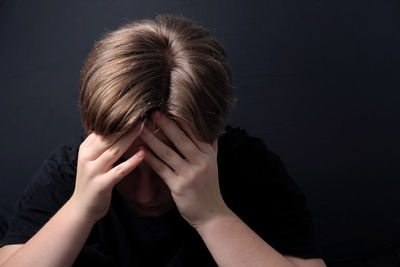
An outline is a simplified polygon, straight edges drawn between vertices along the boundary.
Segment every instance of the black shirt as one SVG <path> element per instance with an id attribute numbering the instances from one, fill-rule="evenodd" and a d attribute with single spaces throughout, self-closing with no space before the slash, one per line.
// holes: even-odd
<path id="1" fill-rule="evenodd" d="M 218 139 L 218 168 L 221 193 L 228 207 L 234 212 L 252 229 L 271 246 L 281 253 L 306 258 L 320 257 L 313 241 L 312 217 L 306 206 L 304 196 L 299 188 L 288 174 L 280 158 L 269 150 L 261 139 L 249 136 L 246 131 L 238 127 L 233 128 L 228 125 L 225 134 Z M 95 224 L 74 266 L 85 266 L 89 265 L 102 266 L 217 266 L 199 235 L 180 215 L 176 207 L 159 217 L 150 217 L 140 216 L 114 188 L 109 213 Z M 78 149 L 85 136 L 81 136 L 68 145 L 57 150 L 44 162 L 27 187 L 15 208 L 7 233 L 0 246 L 27 242 L 62 206 L 71 196 L 74 190 Z"/>

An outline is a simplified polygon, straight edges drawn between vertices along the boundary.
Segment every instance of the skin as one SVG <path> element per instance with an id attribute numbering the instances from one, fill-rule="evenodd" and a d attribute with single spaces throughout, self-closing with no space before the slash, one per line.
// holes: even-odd
<path id="1" fill-rule="evenodd" d="M 172 198 L 183 217 L 191 225 L 197 230 L 219 266 L 307 266 L 311 267 L 326 266 L 321 259 L 303 259 L 291 256 L 283 256 L 271 247 L 254 232 L 226 206 L 219 190 L 217 158 L 218 148 L 217 139 L 211 144 L 199 141 L 185 123 L 178 120 L 179 125 L 175 123 L 166 116 L 157 111 L 152 113 L 152 120 L 161 130 L 163 134 L 159 136 L 152 134 L 154 128 L 149 129 L 145 126 L 140 136 L 145 145 L 138 146 L 145 151 L 145 162 L 169 188 Z"/>
<path id="2" fill-rule="evenodd" d="M 81 250 L 96 221 L 103 217 L 110 207 L 112 188 L 131 172 L 144 160 L 144 151 L 139 151 L 124 162 L 114 167 L 114 164 L 130 146 L 139 134 L 139 127 L 135 127 L 123 135 L 101 136 L 91 132 L 80 146 L 78 156 L 77 173 L 74 194 L 63 206 L 35 235 L 24 244 L 20 244 L 5 246 L 0 249 L 0 266 L 37 266 L 46 267 L 71 266 Z"/>
<path id="3" fill-rule="evenodd" d="M 124 135 L 101 136 L 91 133 L 79 147 L 76 184 L 72 198 L 25 244 L 6 246 L 0 249 L 0 266 L 71 266 L 82 248 L 94 224 L 106 214 L 110 206 L 112 189 L 114 185 L 137 211 L 146 216 L 158 216 L 166 212 L 175 204 L 185 220 L 196 229 L 219 266 L 326 266 L 321 259 L 302 259 L 295 257 L 281 255 L 263 240 L 226 206 L 219 189 L 217 158 L 218 148 L 216 139 L 212 144 L 200 142 L 183 122 L 178 121 L 179 125 L 160 113 L 155 111 L 151 116 L 155 125 L 146 125 L 140 133 L 140 123 Z M 158 126 L 161 130 L 153 133 Z"/>
<path id="4" fill-rule="evenodd" d="M 215 214 L 222 214 L 228 211 L 220 193 L 218 181 L 217 154 L 218 147 L 216 139 L 212 144 L 201 142 L 196 138 L 187 125 L 181 122 L 179 126 L 167 117 L 158 112 L 153 112 L 152 117 L 152 121 L 160 128 L 162 132 L 170 141 L 176 149 L 175 150 L 161 140 L 149 129 L 145 126 L 140 136 L 145 144 L 142 148 L 146 152 L 145 161 L 165 183 L 168 187 L 174 202 L 183 217 L 195 228 Z"/>
<path id="5" fill-rule="evenodd" d="M 117 189 L 126 200 L 135 208 L 137 212 L 145 216 L 153 216 L 151 217 L 159 216 L 168 211 L 174 204 L 170 191 L 167 185 L 149 165 L 144 161 L 115 186 Z M 123 160 L 130 158 L 139 150 L 139 146 L 145 146 L 144 142 L 139 135 L 121 158 Z M 174 147 L 170 140 L 160 131 L 157 131 L 158 127 L 151 122 L 147 124 L 148 129 L 160 140 L 169 146 Z"/>

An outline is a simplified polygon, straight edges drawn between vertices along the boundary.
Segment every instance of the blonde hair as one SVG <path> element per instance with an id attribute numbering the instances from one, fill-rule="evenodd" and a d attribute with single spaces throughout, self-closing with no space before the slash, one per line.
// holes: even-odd
<path id="1" fill-rule="evenodd" d="M 168 15 L 159 15 L 153 20 L 145 19 L 132 22 L 106 34 L 101 40 L 97 42 L 82 66 L 80 84 L 80 104 L 83 126 L 87 132 L 95 132 L 102 135 L 124 132 L 131 128 L 138 120 L 146 117 L 152 111 L 157 109 L 166 114 L 172 119 L 178 118 L 186 122 L 197 138 L 210 143 L 222 134 L 228 118 L 235 106 L 236 98 L 233 92 L 231 72 L 227 59 L 226 53 L 221 44 L 209 34 L 207 30 L 185 18 Z"/>

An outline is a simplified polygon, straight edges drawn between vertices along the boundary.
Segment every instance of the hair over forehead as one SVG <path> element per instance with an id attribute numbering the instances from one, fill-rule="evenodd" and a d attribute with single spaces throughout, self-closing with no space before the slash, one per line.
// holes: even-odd
<path id="1" fill-rule="evenodd" d="M 107 33 L 96 43 L 83 64 L 81 71 L 80 84 L 80 106 L 83 125 L 88 132 L 92 131 L 104 135 L 126 131 L 134 125 L 138 120 L 147 118 L 153 110 L 159 110 L 172 118 L 178 118 L 186 123 L 192 131 L 200 140 L 211 142 L 223 133 L 225 124 L 235 105 L 236 99 L 233 92 L 231 72 L 225 51 L 221 44 L 202 27 L 185 18 L 168 15 L 159 15 L 154 20 L 146 19 L 131 22 L 114 31 Z"/>

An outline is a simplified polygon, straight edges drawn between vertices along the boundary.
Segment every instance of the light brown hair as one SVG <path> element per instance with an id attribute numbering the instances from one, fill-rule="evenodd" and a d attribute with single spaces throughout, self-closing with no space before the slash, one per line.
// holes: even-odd
<path id="1" fill-rule="evenodd" d="M 225 50 L 219 42 L 209 34 L 207 30 L 185 18 L 168 15 L 159 15 L 153 20 L 145 19 L 132 22 L 106 34 L 101 40 L 97 42 L 85 61 L 81 70 L 80 89 L 80 104 L 83 126 L 87 132 L 93 131 L 102 135 L 124 132 L 131 128 L 138 120 L 147 117 L 151 111 L 157 109 L 166 114 L 172 119 L 178 118 L 186 122 L 194 133 L 199 139 L 210 143 L 222 134 L 228 118 L 234 108 L 236 101 L 233 91 L 231 73 Z"/>

